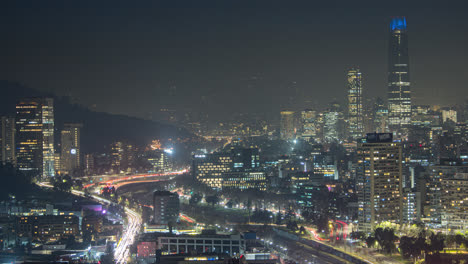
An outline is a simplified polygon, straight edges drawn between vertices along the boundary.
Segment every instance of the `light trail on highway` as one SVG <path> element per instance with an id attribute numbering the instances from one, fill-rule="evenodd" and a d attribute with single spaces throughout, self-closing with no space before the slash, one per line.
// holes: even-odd
<path id="1" fill-rule="evenodd" d="M 178 171 L 163 173 L 147 174 L 143 174 L 127 176 L 115 179 L 108 180 L 106 181 L 96 182 L 85 185 L 84 186 L 85 189 L 97 184 L 106 185 L 112 185 L 119 182 L 131 180 L 146 178 L 155 177 L 174 176 L 183 174 L 187 172 L 189 170 L 186 169 Z"/>
<path id="2" fill-rule="evenodd" d="M 136 236 L 138 235 L 142 221 L 141 216 L 137 212 L 127 207 L 123 207 L 128 217 L 127 218 L 128 221 L 127 226 L 117 246 L 114 251 L 114 257 L 116 264 L 122 264 L 126 263 L 129 255 L 129 248 L 133 243 Z M 89 195 L 94 199 L 100 202 L 107 204 L 113 204 L 113 202 L 95 195 Z M 71 190 L 72 193 L 79 196 L 86 197 L 85 193 L 83 191 Z M 53 186 L 47 183 L 43 182 L 38 185 L 49 188 L 53 188 Z"/>

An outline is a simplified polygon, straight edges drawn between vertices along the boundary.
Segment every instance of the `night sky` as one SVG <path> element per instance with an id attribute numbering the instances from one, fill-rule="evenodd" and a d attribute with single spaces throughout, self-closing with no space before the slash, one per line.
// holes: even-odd
<path id="1" fill-rule="evenodd" d="M 388 24 L 392 16 L 407 16 L 413 99 L 414 104 L 432 104 L 449 105 L 462 102 L 468 97 L 468 5 L 465 1 L 451 2 L 445 6 L 433 6 L 427 1 L 400 1 L 336 1 L 326 6 L 310 1 L 306 2 L 286 1 L 126 1 L 2 1 L 0 8 L 0 79 L 14 81 L 36 89 L 74 97 L 79 102 L 96 110 L 142 117 L 146 118 L 163 106 L 185 111 L 205 110 L 219 114 L 248 111 L 272 113 L 292 105 L 299 107 L 324 107 L 333 100 L 343 101 L 346 95 L 345 76 L 347 68 L 359 65 L 364 77 L 364 95 L 369 98 L 377 96 L 386 97 Z"/>

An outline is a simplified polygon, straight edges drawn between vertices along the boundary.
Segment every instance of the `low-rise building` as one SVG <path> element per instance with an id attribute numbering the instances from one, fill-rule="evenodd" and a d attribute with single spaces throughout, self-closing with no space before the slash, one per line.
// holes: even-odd
<path id="1" fill-rule="evenodd" d="M 45 215 L 43 216 L 26 216 L 18 217 L 16 222 L 16 226 L 17 232 L 19 237 L 29 237 L 33 240 L 38 240 L 44 242 L 54 241 L 69 237 L 69 236 L 73 235 L 75 236 L 79 234 L 79 224 L 78 217 L 74 216 L 63 216 Z"/>

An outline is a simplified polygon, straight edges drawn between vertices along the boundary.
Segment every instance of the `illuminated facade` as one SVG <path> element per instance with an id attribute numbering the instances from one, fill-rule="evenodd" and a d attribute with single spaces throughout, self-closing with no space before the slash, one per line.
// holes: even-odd
<path id="1" fill-rule="evenodd" d="M 226 153 L 219 153 L 217 154 L 195 155 L 193 160 L 193 164 L 192 171 L 195 179 L 207 185 L 212 188 L 221 189 L 222 185 L 223 174 L 229 172 L 233 170 L 234 163 L 232 158 L 230 154 Z"/>
<path id="2" fill-rule="evenodd" d="M 367 134 L 367 136 L 358 146 L 357 190 L 359 209 L 358 213 L 359 229 L 365 232 L 371 232 L 376 224 L 385 221 L 400 223 L 402 219 L 402 150 L 401 143 L 397 142 L 393 142 L 393 138 L 391 133 Z"/>
<path id="3" fill-rule="evenodd" d="M 360 70 L 355 68 L 348 70 L 347 75 L 348 97 L 348 117 L 349 131 L 349 135 L 351 139 L 356 140 L 363 136 L 363 123 L 364 125 L 363 116 L 362 88 L 362 76 Z"/>
<path id="4" fill-rule="evenodd" d="M 281 115 L 280 126 L 280 138 L 283 140 L 291 140 L 295 138 L 296 134 L 296 123 L 295 112 L 291 111 L 283 111 L 279 114 Z"/>
<path id="5" fill-rule="evenodd" d="M 328 143 L 337 142 L 339 142 L 339 112 L 333 111 L 329 111 L 324 114 L 324 118 L 323 135 L 324 141 Z"/>
<path id="6" fill-rule="evenodd" d="M 406 188 L 404 191 L 402 204 L 403 208 L 403 222 L 406 223 L 415 223 L 420 221 L 421 215 L 421 193 L 416 191 L 409 188 Z"/>
<path id="7" fill-rule="evenodd" d="M 16 164 L 15 145 L 15 119 L 11 117 L 7 117 L 3 116 L 0 120 L 1 124 L 0 125 L 0 159 L 3 164 L 9 163 L 14 165 Z"/>
<path id="8" fill-rule="evenodd" d="M 55 153 L 54 156 L 54 169 L 56 173 L 60 174 L 62 172 L 60 172 L 62 168 L 61 165 L 61 157 L 60 153 Z"/>
<path id="9" fill-rule="evenodd" d="M 432 227 L 435 228 L 458 229 L 464 229 L 468 228 L 468 224 L 467 220 L 468 214 L 468 196 L 466 195 L 468 191 L 468 166 L 462 166 L 455 164 L 449 164 L 447 165 L 443 165 L 431 166 L 429 172 L 429 180 L 426 187 L 427 191 L 427 200 L 429 200 L 430 210 L 426 213 L 428 218 L 430 218 Z"/>
<path id="10" fill-rule="evenodd" d="M 266 191 L 267 184 L 266 179 L 266 172 L 229 172 L 227 173 L 223 173 L 223 177 L 221 183 L 222 189 L 257 189 L 261 191 Z"/>
<path id="11" fill-rule="evenodd" d="M 54 154 L 54 123 L 53 102 L 53 98 L 32 98 L 28 99 L 24 99 L 17 103 L 16 108 L 16 144 L 17 166 L 19 170 L 34 175 L 41 175 L 44 177 L 53 177 L 55 173 L 54 163 L 55 159 Z"/>
<path id="12" fill-rule="evenodd" d="M 116 142 L 112 143 L 110 147 L 111 167 L 114 172 L 119 173 L 121 170 L 121 165 L 123 158 L 124 153 L 123 142 L 117 141 L 119 142 Z"/>
<path id="13" fill-rule="evenodd" d="M 153 168 L 152 172 L 162 173 L 164 172 L 168 172 L 172 169 L 170 165 L 169 158 L 169 154 L 162 149 L 158 149 L 152 151 L 148 154 L 149 156 L 147 160 L 151 164 Z"/>
<path id="14" fill-rule="evenodd" d="M 323 175 L 324 179 L 329 181 L 332 180 L 338 180 L 339 178 L 339 176 L 336 164 L 328 164 L 314 163 L 314 170 L 313 168 L 314 174 L 316 174 Z"/>
<path id="15" fill-rule="evenodd" d="M 192 172 L 195 179 L 215 189 L 231 188 L 242 189 L 252 189 L 252 188 L 264 190 L 266 189 L 266 177 L 265 172 L 259 170 L 259 153 L 257 148 L 233 148 L 230 152 L 195 155 L 193 157 Z"/>
<path id="16" fill-rule="evenodd" d="M 297 172 L 293 174 L 292 174 L 290 178 L 291 184 L 291 192 L 294 193 L 298 193 L 298 191 L 301 187 L 310 183 L 310 173 L 302 172 Z"/>
<path id="17" fill-rule="evenodd" d="M 391 20 L 390 27 L 389 49 L 388 58 L 388 100 L 389 122 L 389 127 L 392 132 L 401 132 L 401 128 L 406 128 L 411 122 L 411 102 L 410 79 L 409 64 L 407 26 L 405 17 L 396 17 Z"/>
<path id="18" fill-rule="evenodd" d="M 61 132 L 61 157 L 60 161 L 61 165 L 61 172 L 65 174 L 70 174 L 76 169 L 80 167 L 80 133 L 82 125 L 80 124 L 65 124 L 64 128 Z"/>
<path id="19" fill-rule="evenodd" d="M 54 163 L 55 159 L 54 140 L 54 115 L 53 98 L 43 98 L 42 113 L 43 137 L 43 176 L 47 177 L 51 177 L 55 176 L 55 168 Z"/>
<path id="20" fill-rule="evenodd" d="M 452 109 L 443 109 L 441 110 L 442 114 L 442 119 L 443 123 L 444 123 L 450 120 L 451 121 L 455 123 L 457 123 L 457 111 Z"/>
<path id="21" fill-rule="evenodd" d="M 308 142 L 312 139 L 316 141 L 317 139 L 317 128 L 316 115 L 316 111 L 308 109 L 301 111 L 302 134 L 302 138 L 306 141 Z"/>
<path id="22" fill-rule="evenodd" d="M 190 253 L 194 254 L 209 253 L 225 253 L 231 255 L 238 255 L 244 253 L 245 247 L 245 240 L 241 234 L 234 235 L 202 234 L 200 235 L 192 236 L 188 235 L 170 236 L 162 236 L 158 237 L 158 247 L 162 252 L 164 254 L 177 254 Z M 193 257 L 193 261 L 198 258 Z"/>
<path id="23" fill-rule="evenodd" d="M 43 242 L 52 242 L 67 238 L 71 236 L 75 236 L 79 234 L 79 220 L 77 216 L 68 216 L 62 215 L 58 216 L 52 215 L 46 215 L 42 216 L 26 216 L 18 217 L 17 220 L 16 225 L 18 236 L 23 237 L 29 237 L 33 240 L 37 240 Z"/>

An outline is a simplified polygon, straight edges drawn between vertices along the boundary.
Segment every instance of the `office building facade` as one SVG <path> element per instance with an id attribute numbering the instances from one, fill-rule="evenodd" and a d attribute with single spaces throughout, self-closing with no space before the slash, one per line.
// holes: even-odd
<path id="1" fill-rule="evenodd" d="M 179 197 L 177 193 L 172 193 L 168 191 L 155 191 L 153 194 L 153 199 L 154 215 L 153 220 L 154 224 L 159 225 L 174 225 L 177 221 L 179 214 L 180 208 Z"/>
<path id="2" fill-rule="evenodd" d="M 302 137 L 302 139 L 303 139 L 308 142 L 312 140 L 316 141 L 317 139 L 317 128 L 316 115 L 316 111 L 310 109 L 306 109 L 301 112 Z"/>
<path id="3" fill-rule="evenodd" d="M 280 138 L 283 140 L 293 140 L 296 136 L 297 129 L 296 126 L 296 119 L 295 112 L 293 111 L 281 111 L 280 116 L 281 114 L 280 127 Z"/>
<path id="4" fill-rule="evenodd" d="M 429 204 L 429 209 L 425 216 L 430 219 L 430 224 L 432 228 L 443 228 L 457 230 L 455 229 L 462 230 L 468 228 L 467 216 L 468 206 L 468 197 L 466 194 L 468 191 L 468 166 L 448 162 L 450 163 L 432 166 L 429 169 L 429 178 L 426 184 L 426 189 L 427 191 L 426 198 Z"/>
<path id="5" fill-rule="evenodd" d="M 390 25 L 389 50 L 388 53 L 388 101 L 389 127 L 392 132 L 400 132 L 411 123 L 411 101 L 410 78 L 409 64 L 408 45 L 407 25 L 405 17 L 396 17 L 391 20 Z"/>
<path id="6" fill-rule="evenodd" d="M 15 145 L 15 120 L 13 117 L 9 117 L 3 116 L 0 121 L 1 122 L 0 127 L 0 148 L 1 146 L 0 155 L 0 159 L 2 164 L 7 164 L 7 163 L 15 165 L 16 164 Z"/>
<path id="7" fill-rule="evenodd" d="M 61 166 L 61 172 L 65 174 L 71 174 L 76 169 L 80 167 L 81 161 L 80 157 L 81 153 L 80 142 L 81 124 L 65 124 L 64 128 L 61 132 L 61 160 L 60 158 Z"/>
<path id="8" fill-rule="evenodd" d="M 363 127 L 364 123 L 363 116 L 362 88 L 362 75 L 359 69 L 353 68 L 347 71 L 347 76 L 348 98 L 348 109 L 347 113 L 349 132 L 349 137 L 353 140 L 360 139 L 363 135 Z"/>
<path id="9" fill-rule="evenodd" d="M 18 102 L 16 106 L 16 151 L 17 165 L 18 169 L 24 172 L 35 176 L 40 175 L 44 177 L 51 177 L 55 176 L 55 170 L 54 163 L 55 159 L 54 150 L 54 123 L 53 98 L 27 98 Z"/>
<path id="10" fill-rule="evenodd" d="M 245 241 L 242 235 L 233 235 L 203 234 L 195 236 L 182 235 L 178 236 L 162 236 L 158 237 L 158 249 L 159 249 L 166 254 L 178 254 L 189 253 L 193 254 L 198 253 L 224 253 L 232 256 L 244 253 L 245 249 Z"/>
<path id="11" fill-rule="evenodd" d="M 193 158 L 192 171 L 194 179 L 201 182 L 214 189 L 232 188 L 243 189 L 257 189 L 266 190 L 266 173 L 260 169 L 259 154 L 259 150 L 255 148 L 233 148 L 228 152 L 194 155 Z"/>
<path id="12" fill-rule="evenodd" d="M 373 133 L 369 135 L 358 144 L 358 157 L 357 180 L 356 187 L 359 206 L 358 217 L 360 230 L 366 232 L 371 232 L 377 223 L 388 221 L 398 223 L 402 223 L 402 163 L 403 159 L 402 154 L 402 147 L 400 142 L 393 142 L 393 138 L 391 133 Z"/>

